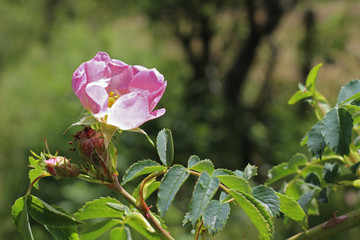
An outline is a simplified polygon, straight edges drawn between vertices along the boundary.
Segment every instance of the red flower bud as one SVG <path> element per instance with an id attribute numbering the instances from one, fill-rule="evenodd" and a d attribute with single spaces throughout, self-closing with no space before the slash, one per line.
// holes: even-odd
<path id="1" fill-rule="evenodd" d="M 63 178 L 68 177 L 73 178 L 77 177 L 80 173 L 80 169 L 79 168 L 76 164 L 72 164 L 69 160 L 63 157 L 55 157 L 45 161 L 46 167 L 50 174 L 55 177 L 58 178 Z"/>

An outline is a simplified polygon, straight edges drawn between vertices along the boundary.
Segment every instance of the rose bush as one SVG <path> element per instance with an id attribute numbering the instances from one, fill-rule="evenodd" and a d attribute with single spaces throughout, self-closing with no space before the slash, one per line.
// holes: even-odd
<path id="1" fill-rule="evenodd" d="M 109 125 L 114 126 L 122 130 L 129 130 L 137 128 L 145 122 L 162 116 L 165 112 L 164 108 L 153 111 L 155 107 L 160 100 L 165 90 L 167 82 L 164 79 L 163 75 L 158 72 L 155 68 L 149 69 L 142 66 L 131 66 L 119 60 L 113 59 L 105 52 L 98 52 L 94 58 L 80 65 L 73 74 L 72 81 L 72 88 L 80 100 L 84 108 L 91 112 L 96 119 Z"/>

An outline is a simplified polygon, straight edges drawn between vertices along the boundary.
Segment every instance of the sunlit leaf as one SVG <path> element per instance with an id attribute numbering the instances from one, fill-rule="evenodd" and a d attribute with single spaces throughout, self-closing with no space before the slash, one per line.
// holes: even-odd
<path id="1" fill-rule="evenodd" d="M 110 236 L 109 240 L 132 240 L 131 233 L 128 227 L 116 227 L 110 231 Z"/>
<path id="2" fill-rule="evenodd" d="M 12 207 L 12 211 L 11 211 L 13 222 L 17 229 L 25 240 L 34 240 L 31 229 L 27 209 L 27 203 L 26 205 L 27 197 L 25 196 L 17 199 Z"/>
<path id="3" fill-rule="evenodd" d="M 199 172 L 207 171 L 210 175 L 214 172 L 214 166 L 212 162 L 210 160 L 206 159 L 207 160 L 202 160 L 196 164 L 189 168 L 189 169 Z"/>
<path id="4" fill-rule="evenodd" d="M 300 91 L 300 90 L 296 92 L 295 91 L 295 95 L 294 93 L 290 99 L 289 98 L 288 104 L 294 104 L 299 101 L 306 98 L 310 97 L 314 94 L 312 92 L 308 91 Z"/>
<path id="5" fill-rule="evenodd" d="M 36 169 L 31 169 L 29 172 L 29 176 L 30 184 L 37 178 L 42 175 L 46 173 L 46 171 L 42 169 L 38 168 L 34 168 Z M 38 182 L 40 181 L 36 181 L 36 182 L 33 186 L 38 189 L 39 189 L 39 185 Z"/>
<path id="6" fill-rule="evenodd" d="M 248 182 L 243 178 L 239 177 L 235 175 L 219 175 L 221 176 L 217 176 L 222 184 L 223 184 L 230 189 L 233 189 L 241 192 L 245 192 L 251 194 L 251 188 Z"/>
<path id="7" fill-rule="evenodd" d="M 316 85 L 316 81 L 319 70 L 322 66 L 322 64 L 319 64 L 314 67 L 313 67 L 307 77 L 306 82 L 306 88 L 311 92 L 314 94 L 315 93 Z"/>
<path id="8" fill-rule="evenodd" d="M 209 233 L 213 235 L 222 230 L 223 230 L 224 227 L 227 221 L 228 217 L 230 213 L 230 207 L 228 203 L 222 203 L 216 200 L 212 200 L 205 209 L 204 212 L 203 216 L 204 222 L 204 227 L 206 227 L 207 228 Z"/>
<path id="9" fill-rule="evenodd" d="M 263 185 L 259 185 L 257 186 L 252 188 L 252 194 L 265 208 L 269 213 L 272 217 L 274 217 L 278 215 L 280 211 L 280 202 L 279 198 L 276 193 L 272 188 Z"/>
<path id="10" fill-rule="evenodd" d="M 158 163 L 154 161 L 150 160 L 142 160 L 132 165 L 125 173 L 122 180 L 122 185 L 135 178 L 142 175 L 147 174 L 166 169 L 166 167 L 164 166 L 162 166 Z"/>
<path id="11" fill-rule="evenodd" d="M 86 227 L 84 231 L 81 235 L 81 240 L 94 240 L 98 238 L 106 232 L 118 225 L 120 225 L 122 224 L 122 220 L 116 219 L 107 219 L 99 222 L 97 222 L 93 224 L 90 223 L 86 225 Z"/>
<path id="12" fill-rule="evenodd" d="M 121 206 L 125 206 L 123 204 L 116 199 L 109 197 L 101 197 L 100 199 L 96 199 L 92 201 L 86 203 L 79 211 L 74 214 L 77 219 L 82 220 L 90 219 L 95 218 L 120 218 L 122 217 Z M 108 205 L 112 203 L 113 204 L 117 204 L 118 208 L 118 210 Z"/>
<path id="13" fill-rule="evenodd" d="M 289 196 L 283 194 L 277 193 L 275 193 L 279 196 L 280 204 L 280 211 L 285 214 L 284 215 L 297 222 L 301 225 L 304 230 L 308 229 L 307 228 L 307 218 L 306 214 L 299 204 L 294 199 Z"/>
<path id="14" fill-rule="evenodd" d="M 159 189 L 158 194 L 157 207 L 161 217 L 163 217 L 166 211 L 167 211 L 171 204 L 176 194 L 182 185 L 188 177 L 190 173 L 186 168 L 180 165 L 174 165 L 174 166 L 170 168 L 163 178 Z"/>
<path id="15" fill-rule="evenodd" d="M 170 129 L 162 129 L 158 134 L 156 143 L 158 154 L 162 163 L 168 167 L 172 164 L 174 156 L 174 148 L 172 136 Z"/>

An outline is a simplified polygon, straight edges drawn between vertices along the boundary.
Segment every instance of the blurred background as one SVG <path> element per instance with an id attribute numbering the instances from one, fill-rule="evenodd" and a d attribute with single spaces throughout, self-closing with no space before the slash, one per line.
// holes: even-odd
<path id="1" fill-rule="evenodd" d="M 77 154 L 70 151 L 68 142 L 80 127 L 75 127 L 65 134 L 67 127 L 78 120 L 83 108 L 71 88 L 71 75 L 81 63 L 90 59 L 99 51 L 107 51 L 112 58 L 119 59 L 131 65 L 142 65 L 149 68 L 155 67 L 163 74 L 168 82 L 167 90 L 158 106 L 167 108 L 167 115 L 143 125 L 143 129 L 155 140 L 158 131 L 165 127 L 172 129 L 175 145 L 175 162 L 184 164 L 193 153 L 202 159 L 210 158 L 217 168 L 242 169 L 249 163 L 259 166 L 259 175 L 256 180 L 261 184 L 266 178 L 266 171 L 274 165 L 286 161 L 296 152 L 303 152 L 310 156 L 306 149 L 299 146 L 299 141 L 315 121 L 314 113 L 305 105 L 288 106 L 287 101 L 297 89 L 297 84 L 305 81 L 308 71 L 318 63 L 324 63 L 319 73 L 317 86 L 333 104 L 341 85 L 359 76 L 360 56 L 360 2 L 355 0 L 321 0 L 317 1 L 275 0 L 159 0 L 146 1 L 134 0 L 76 0 L 0 0 L 0 209 L 0 239 L 21 239 L 12 223 L 10 213 L 13 202 L 25 193 L 29 184 L 27 163 L 30 149 L 38 153 L 44 149 L 44 137 L 48 142 L 51 150 L 79 162 Z M 73 213 L 87 201 L 102 196 L 113 195 L 105 188 L 76 180 L 54 180 L 49 178 L 40 181 L 40 191 L 32 192 L 49 203 L 56 204 Z M 156 152 L 141 134 L 125 133 L 116 136 L 115 142 L 119 153 L 119 171 L 121 175 L 132 163 L 142 159 L 156 159 Z M 340 214 L 359 206 L 360 196 L 356 190 L 345 193 L 339 192 L 330 196 L 330 203 L 320 207 L 320 216 L 310 217 L 309 224 L 313 226 L 327 220 L 336 209 Z M 191 239 L 190 229 L 181 229 L 181 224 L 193 189 L 184 187 L 176 198 L 177 203 L 169 210 L 165 217 L 176 239 Z M 210 239 L 258 239 L 257 231 L 239 209 L 233 209 L 233 213 L 225 231 Z M 276 224 L 276 239 L 284 239 L 302 230 L 294 224 L 286 228 L 280 219 Z M 35 239 L 51 239 L 44 229 L 33 222 Z M 354 229 L 341 235 L 341 239 L 359 237 L 360 230 Z M 125 185 L 131 191 L 137 183 Z"/>

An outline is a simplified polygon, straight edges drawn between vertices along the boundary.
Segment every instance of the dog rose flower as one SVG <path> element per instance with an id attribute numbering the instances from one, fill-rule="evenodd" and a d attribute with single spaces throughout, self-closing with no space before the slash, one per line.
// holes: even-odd
<path id="1" fill-rule="evenodd" d="M 130 66 L 119 60 L 113 59 L 105 52 L 98 52 L 94 58 L 80 65 L 73 74 L 72 81 L 72 87 L 85 109 L 89 110 L 93 114 L 96 119 L 109 125 L 111 125 L 123 130 L 129 130 L 137 128 L 144 123 L 148 121 L 162 116 L 165 112 L 164 108 L 153 111 L 163 94 L 167 83 L 164 78 L 155 68 L 149 69 L 142 66 Z"/>
<path id="2" fill-rule="evenodd" d="M 63 157 L 55 157 L 45 161 L 45 164 L 48 171 L 51 175 L 57 178 L 63 178 L 68 177 L 73 178 L 77 177 L 80 173 L 80 169 L 79 168 L 76 164 L 72 164 L 69 160 Z"/>

